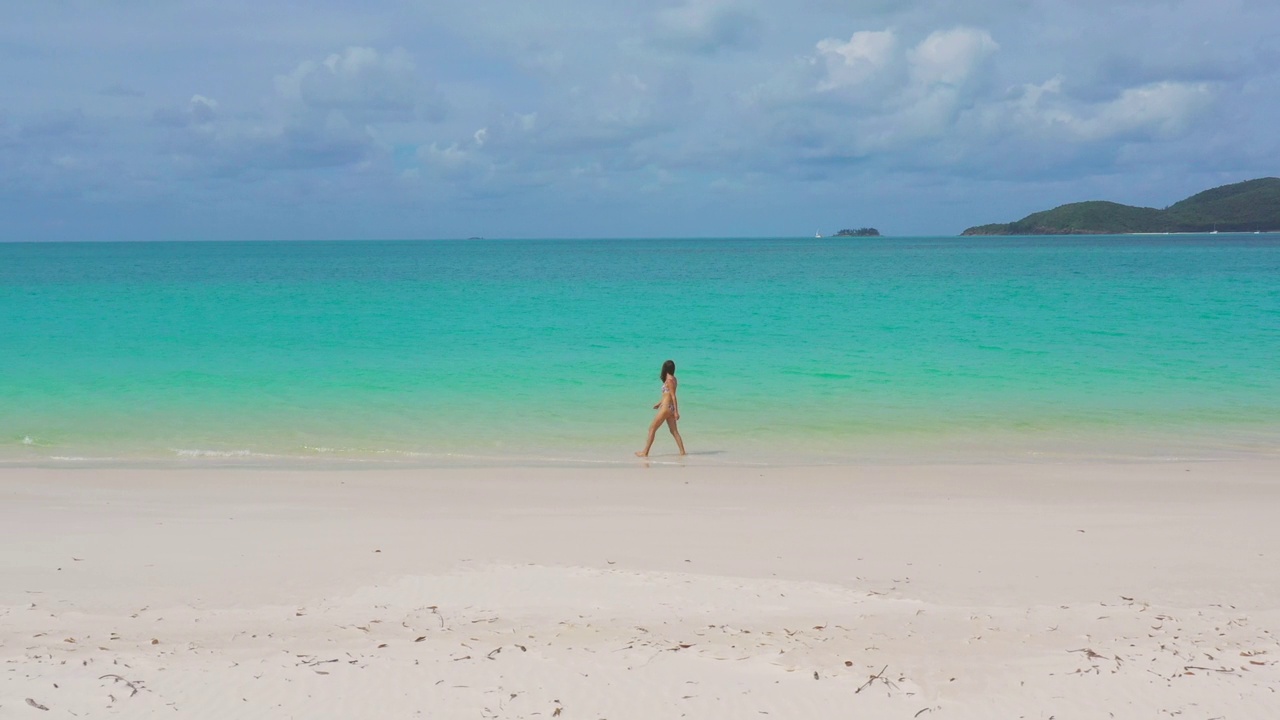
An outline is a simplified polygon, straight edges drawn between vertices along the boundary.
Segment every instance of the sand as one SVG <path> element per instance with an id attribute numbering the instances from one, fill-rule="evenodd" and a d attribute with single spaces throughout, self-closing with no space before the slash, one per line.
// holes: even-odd
<path id="1" fill-rule="evenodd" d="M 309 471 L 254 469 L 2 469 L 0 478 L 0 718 L 111 717 L 144 718 L 827 718 L 1267 718 L 1280 709 L 1280 459 L 1138 464 L 1094 463 L 748 468 L 662 466 L 595 469 L 511 468 Z"/>

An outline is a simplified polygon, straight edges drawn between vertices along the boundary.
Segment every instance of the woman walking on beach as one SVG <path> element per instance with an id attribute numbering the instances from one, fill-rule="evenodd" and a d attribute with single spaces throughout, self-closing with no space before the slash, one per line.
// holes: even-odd
<path id="1" fill-rule="evenodd" d="M 660 372 L 660 378 L 662 382 L 661 399 L 654 407 L 658 411 L 648 430 L 648 438 L 644 449 L 635 453 L 639 457 L 647 457 L 654 441 L 657 430 L 662 423 L 666 423 L 677 444 L 680 456 L 686 454 L 682 439 L 677 426 L 679 415 L 676 393 L 678 384 L 675 375 L 675 364 L 673 360 L 666 360 L 663 365 Z"/>

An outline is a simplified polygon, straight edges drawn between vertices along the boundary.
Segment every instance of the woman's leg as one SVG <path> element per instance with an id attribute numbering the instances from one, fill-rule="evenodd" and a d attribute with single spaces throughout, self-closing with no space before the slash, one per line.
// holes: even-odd
<path id="1" fill-rule="evenodd" d="M 677 427 L 677 422 L 672 414 L 667 417 L 666 423 L 670 432 L 674 438 L 679 450 L 679 455 L 685 455 L 686 453 L 681 436 Z"/>
<path id="2" fill-rule="evenodd" d="M 657 429 L 668 416 L 668 410 L 664 408 L 660 410 L 648 429 L 648 438 L 644 449 L 635 453 L 638 456 L 643 457 L 647 456 L 654 441 Z"/>

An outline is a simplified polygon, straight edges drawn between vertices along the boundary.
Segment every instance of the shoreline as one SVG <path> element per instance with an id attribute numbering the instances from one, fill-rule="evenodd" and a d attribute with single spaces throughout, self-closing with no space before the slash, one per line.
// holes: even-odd
<path id="1" fill-rule="evenodd" d="M 1264 424 L 1215 427 L 1142 429 L 1098 428 L 1051 431 L 1002 431 L 982 430 L 812 437 L 776 435 L 743 438 L 731 433 L 702 433 L 696 425 L 684 429 L 691 438 L 689 455 L 679 458 L 669 437 L 661 430 L 650 462 L 696 467 L 813 467 L 875 465 L 952 464 L 1210 462 L 1280 458 L 1280 427 Z M 337 447 L 288 446 L 280 448 L 210 444 L 206 447 L 108 449 L 59 447 L 23 439 L 18 446 L 0 450 L 0 469 L 198 469 L 235 468 L 273 470 L 371 470 L 475 468 L 626 468 L 638 465 L 632 451 L 642 443 L 643 433 L 637 432 L 635 437 L 582 444 L 547 444 L 510 442 L 501 447 L 368 449 Z"/>
<path id="2" fill-rule="evenodd" d="M 0 714 L 34 712 L 25 698 L 49 708 L 49 716 L 336 718 L 371 712 L 392 717 L 610 717 L 816 717 L 854 711 L 885 717 L 1150 716 L 1163 711 L 1262 718 L 1280 679 L 1280 578 L 1273 570 L 1280 541 L 1280 457 L 1203 463 L 1021 463 L 811 467 L 451 468 L 317 471 L 243 468 L 0 469 L 0 667 Z"/>

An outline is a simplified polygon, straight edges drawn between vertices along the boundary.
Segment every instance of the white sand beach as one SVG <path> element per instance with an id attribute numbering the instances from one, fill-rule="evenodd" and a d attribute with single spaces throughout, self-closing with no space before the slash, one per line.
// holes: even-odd
<path id="1" fill-rule="evenodd" d="M 652 467 L 600 469 L 507 468 L 319 471 L 247 469 L 0 469 L 0 718 L 25 718 L 645 718 L 1267 718 L 1280 706 L 1280 459 L 1219 462 L 1139 464 L 1093 463 L 756 468 Z"/>

